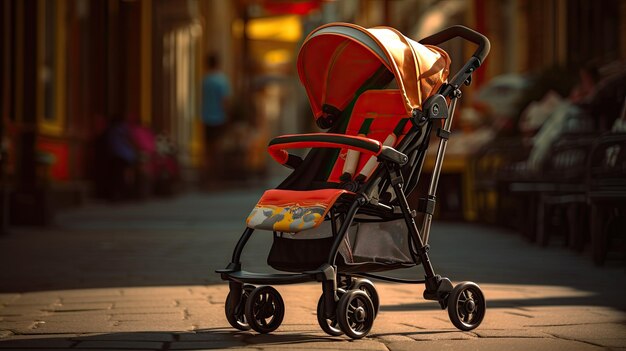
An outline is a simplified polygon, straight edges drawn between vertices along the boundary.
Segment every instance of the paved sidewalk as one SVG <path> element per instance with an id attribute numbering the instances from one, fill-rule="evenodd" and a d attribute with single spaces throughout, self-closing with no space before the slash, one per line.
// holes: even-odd
<path id="1" fill-rule="evenodd" d="M 561 350 L 601 350 L 602 346 L 623 349 L 626 342 L 623 312 L 601 306 L 545 305 L 536 300 L 565 299 L 583 299 L 589 294 L 571 288 L 548 286 L 518 286 L 491 284 L 483 285 L 490 307 L 482 326 L 471 332 L 459 332 L 449 322 L 446 311 L 439 310 L 436 303 L 426 302 L 420 297 L 421 289 L 398 285 L 377 284 L 383 306 L 369 337 L 363 340 L 351 341 L 344 337 L 329 337 L 320 330 L 316 322 L 315 309 L 320 290 L 318 285 L 306 285 L 277 287 L 285 299 L 286 317 L 278 331 L 269 335 L 259 335 L 253 332 L 236 332 L 229 327 L 223 315 L 223 302 L 227 293 L 226 285 L 140 288 L 119 288 L 41 292 L 2 296 L 2 329 L 10 329 L 0 341 L 0 348 L 79 348 L 174 350 L 195 350 L 220 348 L 291 349 L 410 350 L 416 349 Z"/>
<path id="2" fill-rule="evenodd" d="M 455 280 L 473 280 L 482 286 L 488 302 L 487 316 L 479 328 L 468 333 L 456 330 L 436 302 L 422 300 L 423 286 L 376 283 L 381 299 L 381 310 L 369 337 L 354 342 L 345 337 L 329 337 L 320 330 L 315 317 L 315 306 L 321 290 L 318 284 L 278 286 L 287 306 L 283 325 L 270 335 L 236 331 L 229 327 L 223 313 L 227 288 L 211 270 L 225 266 L 243 225 L 243 220 L 260 194 L 256 190 L 208 195 L 189 195 L 173 200 L 118 206 L 93 206 L 60 215 L 57 227 L 49 230 L 19 229 L 0 240 L 0 349 L 98 349 L 117 350 L 290 349 L 411 350 L 626 350 L 626 285 L 624 267 L 595 268 L 589 259 L 558 247 L 540 248 L 527 244 L 515 234 L 492 228 L 462 224 L 435 222 L 432 233 L 432 259 L 438 272 Z M 264 265 L 270 238 L 262 235 L 254 237 L 244 257 L 246 267 L 268 270 Z M 419 274 L 419 269 L 398 275 Z"/>

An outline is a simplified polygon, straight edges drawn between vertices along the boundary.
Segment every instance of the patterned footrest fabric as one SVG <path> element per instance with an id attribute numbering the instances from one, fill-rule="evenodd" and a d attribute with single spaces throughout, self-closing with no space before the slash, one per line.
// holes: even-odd
<path id="1" fill-rule="evenodd" d="M 342 189 L 330 189 L 298 191 L 273 189 L 266 191 L 248 217 L 246 223 L 249 228 L 294 233 L 309 229 L 315 228 L 322 223 L 326 214 L 341 195 L 353 193 Z"/>

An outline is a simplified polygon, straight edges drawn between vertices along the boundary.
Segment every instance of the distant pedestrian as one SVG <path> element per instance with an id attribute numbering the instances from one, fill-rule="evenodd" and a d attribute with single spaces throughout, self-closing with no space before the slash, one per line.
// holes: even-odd
<path id="1" fill-rule="evenodd" d="M 202 81 L 202 119 L 204 127 L 205 145 L 205 174 L 208 181 L 213 182 L 220 179 L 223 160 L 220 140 L 225 131 L 225 127 L 228 120 L 228 104 L 231 93 L 231 89 L 229 81 L 226 75 L 221 71 L 219 59 L 216 54 L 209 54 L 206 59 L 206 64 L 207 72 Z"/>
<path id="2" fill-rule="evenodd" d="M 123 200 L 131 197 L 136 181 L 136 167 L 138 159 L 138 153 L 132 139 L 131 130 L 128 122 L 120 117 L 116 116 L 111 121 L 106 132 L 106 141 L 109 165 L 110 178 L 107 181 L 109 186 L 108 197 L 112 200 Z"/>

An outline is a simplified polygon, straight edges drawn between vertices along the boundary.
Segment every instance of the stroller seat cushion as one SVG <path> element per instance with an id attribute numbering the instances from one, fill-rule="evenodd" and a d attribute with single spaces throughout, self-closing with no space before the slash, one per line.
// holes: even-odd
<path id="1" fill-rule="evenodd" d="M 300 191 L 273 189 L 265 192 L 246 220 L 247 226 L 253 229 L 258 229 L 294 233 L 317 227 L 322 223 L 327 213 L 341 195 L 354 193 L 343 189 L 328 189 Z"/>

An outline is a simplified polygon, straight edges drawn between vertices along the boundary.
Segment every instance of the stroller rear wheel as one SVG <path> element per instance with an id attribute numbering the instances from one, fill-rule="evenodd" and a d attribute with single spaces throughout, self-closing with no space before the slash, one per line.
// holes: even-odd
<path id="1" fill-rule="evenodd" d="M 277 329 L 283 321 L 285 310 L 283 299 L 277 290 L 270 286 L 261 286 L 252 291 L 246 301 L 245 314 L 246 319 L 252 329 L 263 334 L 271 332 Z"/>
<path id="2" fill-rule="evenodd" d="M 360 339 L 367 335 L 372 328 L 375 316 L 373 303 L 368 295 L 363 290 L 351 290 L 342 296 L 338 303 L 336 314 L 338 323 L 342 331 L 351 338 L 356 339 Z"/>
<path id="3" fill-rule="evenodd" d="M 472 282 L 462 282 L 454 287 L 448 298 L 448 314 L 454 326 L 461 330 L 466 331 L 474 329 L 480 325 L 485 315 L 486 309 L 486 302 L 483 294 L 479 286 Z"/>
<path id="4" fill-rule="evenodd" d="M 250 330 L 250 326 L 247 322 L 245 316 L 245 311 L 246 301 L 251 292 L 256 288 L 252 285 L 244 285 L 242 290 L 242 294 L 241 299 L 238 305 L 234 305 L 233 300 L 232 291 L 228 293 L 225 304 L 225 314 L 228 321 L 231 326 L 239 330 L 245 331 Z"/>
<path id="5" fill-rule="evenodd" d="M 323 331 L 329 335 L 334 336 L 338 336 L 343 335 L 343 332 L 338 324 L 336 313 L 332 318 L 326 318 L 325 307 L 324 300 L 325 296 L 323 293 L 318 301 L 317 308 L 317 317 L 318 323 Z M 337 294 L 340 298 L 344 295 L 346 291 L 341 288 L 337 289 Z"/>
<path id="6" fill-rule="evenodd" d="M 379 310 L 379 306 L 380 302 L 379 297 L 374 285 L 370 280 L 362 278 L 355 278 L 352 283 L 350 289 L 358 289 L 364 291 L 370 298 L 373 304 L 374 308 L 374 315 L 376 316 Z"/>

